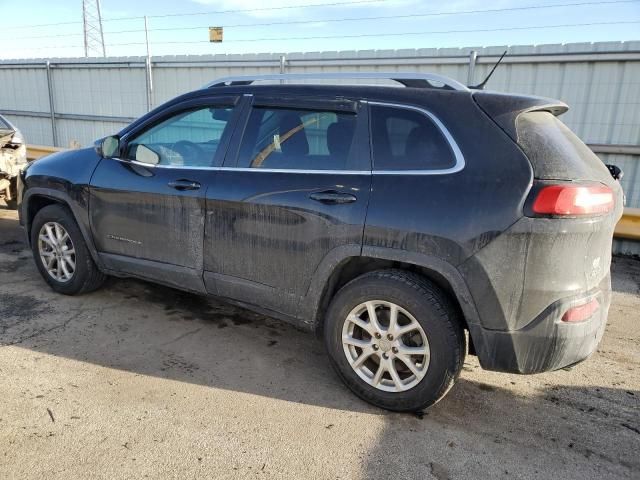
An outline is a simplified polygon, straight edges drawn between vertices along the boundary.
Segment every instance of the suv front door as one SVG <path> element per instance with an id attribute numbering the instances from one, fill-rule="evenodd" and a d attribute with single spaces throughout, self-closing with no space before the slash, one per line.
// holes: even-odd
<path id="1" fill-rule="evenodd" d="M 90 216 L 94 238 L 101 260 L 108 269 L 129 274 L 204 293 L 202 278 L 203 258 L 202 245 L 204 233 L 205 193 L 217 172 L 214 167 L 221 165 L 238 113 L 236 97 L 214 97 L 185 101 L 162 111 L 122 136 L 120 158 L 102 160 L 94 173 L 91 183 Z"/>
<path id="2" fill-rule="evenodd" d="M 306 293 L 315 271 L 322 261 L 336 256 L 360 255 L 365 218 L 370 192 L 371 177 L 366 112 L 357 102 L 341 99 L 295 99 L 285 100 L 259 96 L 245 100 L 251 104 L 244 115 L 242 137 L 234 139 L 223 168 L 207 191 L 206 208 L 204 275 L 206 287 L 209 292 L 289 315 L 296 315 L 299 301 Z"/>

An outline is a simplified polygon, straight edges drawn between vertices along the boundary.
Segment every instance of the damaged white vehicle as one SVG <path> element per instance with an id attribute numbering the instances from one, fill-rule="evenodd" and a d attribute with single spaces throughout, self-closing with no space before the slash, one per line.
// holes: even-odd
<path id="1" fill-rule="evenodd" d="M 23 137 L 20 131 L 4 117 L 0 114 L 0 195 L 10 207 L 15 207 L 17 194 L 16 187 L 17 177 L 20 171 L 27 163 L 26 145 Z"/>

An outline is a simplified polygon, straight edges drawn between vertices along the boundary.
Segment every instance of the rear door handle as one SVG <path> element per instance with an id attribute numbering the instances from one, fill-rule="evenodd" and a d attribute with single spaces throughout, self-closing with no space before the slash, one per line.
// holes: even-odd
<path id="1" fill-rule="evenodd" d="M 182 179 L 169 182 L 168 185 L 170 187 L 180 191 L 193 190 L 197 190 L 201 187 L 200 183 L 191 180 Z"/>
<path id="2" fill-rule="evenodd" d="M 328 191 L 310 193 L 309 198 L 315 201 L 325 204 L 346 204 L 355 202 L 358 198 L 352 194 L 330 190 Z"/>

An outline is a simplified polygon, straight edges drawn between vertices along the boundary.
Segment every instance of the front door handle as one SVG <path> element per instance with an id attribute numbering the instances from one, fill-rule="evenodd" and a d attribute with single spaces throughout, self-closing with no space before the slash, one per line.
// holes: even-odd
<path id="1" fill-rule="evenodd" d="M 340 192 L 332 190 L 327 191 L 310 193 L 309 198 L 315 201 L 325 204 L 344 204 L 356 202 L 357 198 L 355 195 L 348 193 Z"/>
<path id="2" fill-rule="evenodd" d="M 180 191 L 193 190 L 197 190 L 201 187 L 200 183 L 191 180 L 181 179 L 179 180 L 171 181 L 167 184 L 170 187 Z"/>

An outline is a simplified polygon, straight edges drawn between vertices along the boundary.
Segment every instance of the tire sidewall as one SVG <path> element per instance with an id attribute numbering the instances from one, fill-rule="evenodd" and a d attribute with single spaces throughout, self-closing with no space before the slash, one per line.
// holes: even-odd
<path id="1" fill-rule="evenodd" d="M 45 207 L 36 214 L 31 227 L 31 247 L 36 265 L 42 276 L 52 289 L 60 293 L 67 294 L 74 294 L 80 292 L 85 284 L 88 276 L 88 262 L 92 262 L 92 260 L 86 246 L 83 236 L 70 212 L 64 207 L 60 205 L 51 205 Z M 51 277 L 41 259 L 38 244 L 38 239 L 39 233 L 43 225 L 49 222 L 55 222 L 63 226 L 69 235 L 73 244 L 75 250 L 76 260 L 76 267 L 72 279 L 66 282 L 60 282 Z"/>
<path id="2" fill-rule="evenodd" d="M 431 405 L 441 398 L 451 386 L 460 369 L 460 343 L 447 323 L 456 320 L 448 318 L 448 305 L 437 295 L 425 295 L 408 287 L 404 284 L 394 280 L 377 277 L 370 277 L 353 282 L 342 289 L 332 303 L 327 313 L 327 322 L 324 330 L 325 344 L 334 367 L 345 382 L 357 395 L 369 402 L 386 409 L 401 411 L 417 411 Z M 413 315 L 425 332 L 430 350 L 430 360 L 427 372 L 421 381 L 411 389 L 401 392 L 384 392 L 368 384 L 358 376 L 349 363 L 344 353 L 342 342 L 342 332 L 344 323 L 351 310 L 360 304 L 372 300 L 388 301 L 397 304 Z"/>

